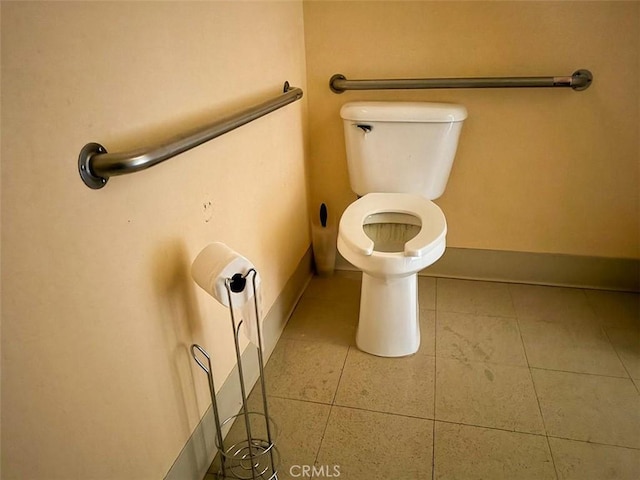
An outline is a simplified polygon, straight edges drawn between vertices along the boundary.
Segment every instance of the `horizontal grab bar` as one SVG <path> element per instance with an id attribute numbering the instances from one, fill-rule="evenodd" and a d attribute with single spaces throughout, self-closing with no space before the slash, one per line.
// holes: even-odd
<path id="1" fill-rule="evenodd" d="M 539 87 L 569 87 L 579 91 L 588 88 L 593 80 L 593 76 L 589 70 L 579 69 L 570 76 L 542 77 L 512 77 L 456 78 L 392 79 L 348 80 L 344 75 L 338 74 L 332 76 L 329 83 L 330 89 L 335 93 L 342 93 L 346 90 L 412 89 L 453 88 L 516 88 Z"/>
<path id="2" fill-rule="evenodd" d="M 225 117 L 206 126 L 171 139 L 159 145 L 147 148 L 142 148 L 128 152 L 120 153 L 108 153 L 105 147 L 97 143 L 89 143 L 84 146 L 79 155 L 78 166 L 80 175 L 84 183 L 92 189 L 98 189 L 103 187 L 111 176 L 128 174 L 146 169 L 215 138 L 302 98 L 304 92 L 299 88 L 290 86 L 286 81 L 284 87 L 284 93 L 275 98 L 253 106 L 233 115 Z"/>

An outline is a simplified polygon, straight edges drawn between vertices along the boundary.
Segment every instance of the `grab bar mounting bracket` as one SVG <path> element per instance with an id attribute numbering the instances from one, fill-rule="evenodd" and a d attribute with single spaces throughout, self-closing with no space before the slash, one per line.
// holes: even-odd
<path id="1" fill-rule="evenodd" d="M 593 78 L 593 74 L 589 70 L 583 69 L 579 69 L 572 74 L 572 83 L 571 87 L 573 90 L 580 91 L 587 89 L 591 85 Z M 573 82 L 580 79 L 582 84 L 578 84 L 574 85 Z"/>
<path id="2" fill-rule="evenodd" d="M 93 189 L 99 189 L 105 186 L 108 180 L 108 178 L 101 177 L 94 174 L 91 169 L 91 160 L 94 155 L 99 154 L 107 153 L 106 147 L 94 142 L 89 142 L 81 150 L 78 160 L 78 165 L 79 173 L 84 183 L 89 187 Z"/>

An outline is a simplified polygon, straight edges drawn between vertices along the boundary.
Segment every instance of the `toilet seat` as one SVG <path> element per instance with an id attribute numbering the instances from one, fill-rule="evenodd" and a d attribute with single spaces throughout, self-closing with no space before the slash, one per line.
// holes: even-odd
<path id="1" fill-rule="evenodd" d="M 419 195 L 399 193 L 369 193 L 354 202 L 346 209 L 341 218 L 339 228 L 340 236 L 345 245 L 356 253 L 367 256 L 378 255 L 390 256 L 421 257 L 428 253 L 436 246 L 441 244 L 446 234 L 447 229 L 445 216 L 439 207 L 434 203 Z M 416 217 L 420 220 L 421 226 L 420 232 L 405 244 L 404 252 L 384 253 L 374 251 L 374 242 L 366 234 L 363 228 L 367 217 L 381 213 L 399 213 L 408 214 Z"/>

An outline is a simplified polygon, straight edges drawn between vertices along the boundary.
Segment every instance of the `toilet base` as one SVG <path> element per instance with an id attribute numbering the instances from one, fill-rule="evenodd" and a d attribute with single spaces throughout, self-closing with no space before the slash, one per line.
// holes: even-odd
<path id="1" fill-rule="evenodd" d="M 413 354 L 418 351 L 420 344 L 419 314 L 417 288 L 417 274 L 400 277 L 393 276 L 385 278 L 374 277 L 363 272 L 362 279 L 359 321 L 356 337 L 356 344 L 360 350 L 375 355 L 385 357 L 399 357 Z"/>

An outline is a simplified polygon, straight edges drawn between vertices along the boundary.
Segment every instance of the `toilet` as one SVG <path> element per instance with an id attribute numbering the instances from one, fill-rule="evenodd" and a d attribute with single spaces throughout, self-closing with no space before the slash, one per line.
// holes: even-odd
<path id="1" fill-rule="evenodd" d="M 417 273 L 437 261 L 445 251 L 447 226 L 444 214 L 432 200 L 437 199 L 445 190 L 455 155 L 462 124 L 467 115 L 465 107 L 453 104 L 416 102 L 349 102 L 342 107 L 340 113 L 343 120 L 350 186 L 359 198 L 345 209 L 339 223 L 337 247 L 343 257 L 362 272 L 362 281 L 359 320 L 355 344 L 364 352 L 383 357 L 400 357 L 416 353 L 420 345 L 419 310 L 417 282 Z"/>

